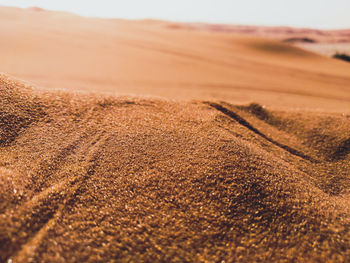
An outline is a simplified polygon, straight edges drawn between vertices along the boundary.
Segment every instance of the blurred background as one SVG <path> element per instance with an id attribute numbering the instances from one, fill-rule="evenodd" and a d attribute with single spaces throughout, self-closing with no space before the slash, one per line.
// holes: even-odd
<path id="1" fill-rule="evenodd" d="M 53 10 L 68 11 L 85 16 L 102 17 L 136 19 L 141 19 L 148 18 L 189 22 L 225 23 L 251 25 L 284 26 L 303 27 L 325 29 L 338 29 L 350 27 L 350 0 L 335 0 L 331 1 L 327 0 L 283 0 L 247 0 L 243 1 L 229 0 L 179 0 L 175 1 L 157 0 L 139 1 L 141 0 L 130 0 L 126 1 L 120 0 L 79 1 L 65 0 L 58 1 L 36 0 L 1 0 L 0 5 L 24 7 L 31 7 L 35 6 L 46 9 Z"/>

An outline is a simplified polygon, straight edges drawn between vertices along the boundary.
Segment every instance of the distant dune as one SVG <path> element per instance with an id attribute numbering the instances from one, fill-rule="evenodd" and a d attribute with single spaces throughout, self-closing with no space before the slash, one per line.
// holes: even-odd
<path id="1" fill-rule="evenodd" d="M 208 31 L 215 32 L 232 33 L 264 37 L 282 40 L 290 38 L 304 38 L 306 37 L 313 40 L 314 42 L 325 43 L 350 43 L 350 29 L 330 30 L 324 30 L 304 28 L 282 27 L 255 26 L 233 25 L 220 25 L 200 23 L 182 23 L 172 24 L 170 23 L 168 27 L 172 28 L 196 30 Z"/>
<path id="2" fill-rule="evenodd" d="M 156 21 L 131 21 L 85 18 L 62 12 L 1 7 L 0 12 L 0 72 L 0 120 L 0 262 L 350 262 L 350 64 L 313 53 L 280 41 L 257 37 L 169 27 L 170 22 Z"/>
<path id="3" fill-rule="evenodd" d="M 343 53 L 350 53 L 350 29 L 334 30 L 323 30 L 303 28 L 281 27 L 254 26 L 232 25 L 221 25 L 198 23 L 171 23 L 167 25 L 167 27 L 173 29 L 197 30 L 218 33 L 226 33 L 250 36 L 256 36 L 273 39 L 290 43 L 313 52 L 332 57 L 331 56 L 338 52 Z"/>
<path id="4" fill-rule="evenodd" d="M 164 21 L 128 21 L 85 18 L 62 12 L 38 12 L 31 9 L 2 8 L 0 10 L 0 53 L 0 71 L 32 83 L 43 88 L 108 92 L 123 94 L 151 95 L 174 99 L 209 99 L 223 100 L 236 104 L 246 104 L 258 99 L 261 104 L 274 108 L 285 107 L 342 112 L 350 112 L 350 74 L 350 64 L 308 52 L 280 41 L 249 36 L 188 30 L 174 30 L 167 27 Z"/>

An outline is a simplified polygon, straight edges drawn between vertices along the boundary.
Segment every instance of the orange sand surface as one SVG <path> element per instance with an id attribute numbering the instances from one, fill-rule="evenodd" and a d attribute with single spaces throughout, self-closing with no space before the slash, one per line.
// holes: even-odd
<path id="1" fill-rule="evenodd" d="M 0 82 L 0 262 L 350 262 L 350 64 L 309 52 L 280 41 L 251 36 L 174 27 L 174 23 L 159 21 L 133 21 L 84 18 L 69 13 L 0 7 L 0 16 Z"/>
<path id="2" fill-rule="evenodd" d="M 45 88 L 107 92 L 122 94 L 150 95 L 176 99 L 208 99 L 223 100 L 234 103 L 248 103 L 258 100 L 261 104 L 272 107 L 287 107 L 338 112 L 350 112 L 350 64 L 345 62 L 324 57 L 301 49 L 288 44 L 262 38 L 188 30 L 172 30 L 162 21 L 128 21 L 85 18 L 66 13 L 9 8 L 2 7 L 0 11 L 0 57 L 0 71 Z"/>

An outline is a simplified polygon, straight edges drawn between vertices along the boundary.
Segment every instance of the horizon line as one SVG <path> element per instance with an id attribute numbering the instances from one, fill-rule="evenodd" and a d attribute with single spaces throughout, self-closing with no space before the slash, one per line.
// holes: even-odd
<path id="1" fill-rule="evenodd" d="M 113 20 L 114 19 L 133 21 L 151 20 L 156 21 L 171 22 L 185 24 L 199 24 L 218 25 L 239 26 L 254 27 L 277 28 L 283 28 L 306 29 L 314 30 L 331 31 L 335 31 L 350 30 L 350 26 L 348 27 L 332 27 L 326 28 L 322 27 L 302 26 L 295 26 L 288 24 L 281 24 L 275 25 L 277 24 L 260 23 L 262 24 L 254 23 L 237 23 L 221 21 L 217 20 L 217 21 L 192 20 L 186 20 L 156 17 L 146 17 L 132 18 L 113 16 L 108 16 L 88 15 L 68 10 L 60 9 L 49 9 L 38 6 L 32 6 L 24 7 L 16 6 L 12 5 L 0 4 L 0 9 L 1 7 L 10 8 L 15 8 L 25 10 L 35 9 L 41 10 L 44 12 L 62 12 L 86 18 L 107 19 Z"/>

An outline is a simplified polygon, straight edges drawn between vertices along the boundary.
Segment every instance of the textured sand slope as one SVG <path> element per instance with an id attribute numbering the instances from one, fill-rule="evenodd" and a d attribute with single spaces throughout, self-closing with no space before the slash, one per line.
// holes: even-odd
<path id="1" fill-rule="evenodd" d="M 251 37 L 228 34 L 221 34 L 190 30 L 173 30 L 166 22 L 109 20 L 85 18 L 66 13 L 52 12 L 33 9 L 19 9 L 0 7 L 0 54 L 1 58 L 0 67 L 1 71 L 33 83 L 44 88 L 59 88 L 114 92 L 128 94 L 145 94 L 174 99 L 221 99 L 235 104 L 255 101 L 271 107 L 297 107 L 305 109 L 325 110 L 336 112 L 350 112 L 350 65 L 344 62 L 320 56 L 283 43 Z"/>
<path id="2" fill-rule="evenodd" d="M 295 112 L 269 111 L 256 104 L 241 106 L 209 101 L 173 102 L 161 99 L 91 95 L 35 90 L 2 76 L 0 83 L 0 155 L 0 261 L 25 262 L 72 262 L 141 261 L 266 261 L 345 262 L 350 260 L 349 205 L 350 124 L 348 115 Z"/>

